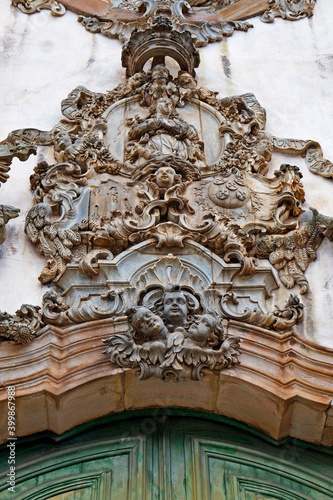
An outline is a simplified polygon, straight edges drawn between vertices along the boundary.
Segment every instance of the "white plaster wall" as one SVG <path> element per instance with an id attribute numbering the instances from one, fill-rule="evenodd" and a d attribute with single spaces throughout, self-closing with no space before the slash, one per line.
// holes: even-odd
<path id="1" fill-rule="evenodd" d="M 248 33 L 236 32 L 232 37 L 200 49 L 201 64 L 197 72 L 199 84 L 219 91 L 223 96 L 253 92 L 267 112 L 267 131 L 277 136 L 317 140 L 321 144 L 326 158 L 333 160 L 333 33 L 331 27 L 333 12 L 333 0 L 318 0 L 313 18 L 291 23 L 278 18 L 273 24 L 263 24 L 258 18 L 251 20 L 254 27 Z M 76 85 L 83 85 L 94 91 L 106 91 L 126 79 L 120 61 L 121 43 L 88 33 L 77 21 L 77 16 L 69 11 L 63 18 L 53 18 L 47 10 L 29 17 L 10 6 L 10 0 L 2 0 L 0 7 L 0 66 L 1 76 L 0 99 L 1 106 L 0 141 L 12 130 L 27 127 L 49 130 L 61 119 L 60 102 Z M 38 159 L 32 156 L 27 162 L 13 161 L 10 180 L 0 188 L 0 203 L 21 208 L 21 216 L 7 224 L 7 239 L 0 249 L 0 309 L 13 313 L 23 303 L 40 304 L 44 291 L 37 278 L 45 263 L 23 233 L 24 218 L 31 205 L 32 196 L 29 187 L 29 177 Z M 306 274 L 310 282 L 311 292 L 302 298 L 306 308 L 306 318 L 299 330 L 306 338 L 333 348 L 333 306 L 331 297 L 333 288 L 333 244 L 325 240 L 318 253 L 317 261 L 311 264 Z M 305 208 L 313 206 L 326 215 L 333 215 L 333 182 L 309 173 L 303 159 L 276 155 L 272 167 L 273 172 L 282 163 L 296 164 L 302 169 L 306 194 Z M 289 293 L 282 289 L 276 294 L 276 302 L 282 305 Z M 39 148 L 38 162 L 46 156 L 45 148 Z"/>

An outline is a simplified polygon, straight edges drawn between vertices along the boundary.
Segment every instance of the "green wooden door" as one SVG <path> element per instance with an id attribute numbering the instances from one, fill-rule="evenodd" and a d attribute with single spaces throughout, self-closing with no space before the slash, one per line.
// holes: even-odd
<path id="1" fill-rule="evenodd" d="M 241 428 L 232 422 L 216 422 L 208 419 L 179 416 L 169 410 L 153 410 L 148 414 L 140 417 L 109 421 L 97 421 L 70 432 L 55 441 L 45 436 L 18 440 L 17 451 L 16 487 L 14 493 L 7 490 L 6 477 L 6 448 L 2 450 L 0 498 L 6 500 L 147 500 L 303 500 L 307 499 L 331 500 L 333 496 L 333 457 L 329 450 L 320 449 L 305 443 L 295 443 L 290 440 L 279 444 L 245 427 Z"/>

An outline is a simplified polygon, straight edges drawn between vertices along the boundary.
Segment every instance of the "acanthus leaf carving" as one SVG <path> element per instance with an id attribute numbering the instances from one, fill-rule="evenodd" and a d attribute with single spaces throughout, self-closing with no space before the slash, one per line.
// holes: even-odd
<path id="1" fill-rule="evenodd" d="M 307 17 L 311 17 L 313 14 L 313 10 L 317 0 L 268 0 L 268 4 L 269 8 L 264 12 L 260 19 L 264 22 L 270 23 L 274 21 L 275 18 L 280 17 L 284 19 L 291 20 L 298 20 Z"/>
<path id="2" fill-rule="evenodd" d="M 234 292 L 229 292 L 224 294 L 221 301 L 221 307 L 224 317 L 235 320 L 247 323 L 271 330 L 282 332 L 290 330 L 296 324 L 300 323 L 303 319 L 303 312 L 304 306 L 296 295 L 291 295 L 286 301 L 285 306 L 282 310 L 276 306 L 274 312 L 265 312 L 256 307 L 254 308 L 247 307 L 240 312 L 232 308 L 239 305 L 241 301 Z"/>

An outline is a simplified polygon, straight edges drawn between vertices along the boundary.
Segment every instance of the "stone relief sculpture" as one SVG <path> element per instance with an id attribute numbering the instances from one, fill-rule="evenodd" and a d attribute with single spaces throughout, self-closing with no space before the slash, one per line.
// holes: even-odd
<path id="1" fill-rule="evenodd" d="M 268 0 L 268 4 L 269 8 L 265 11 L 261 17 L 261 20 L 265 22 L 273 22 L 275 17 L 280 17 L 284 19 L 291 20 L 298 20 L 302 18 L 309 17 L 313 16 L 313 11 L 316 1 L 317 0 L 296 0 L 298 1 L 290 0 Z"/>
<path id="2" fill-rule="evenodd" d="M 11 340 L 19 344 L 25 344 L 31 342 L 36 337 L 36 333 L 41 326 L 43 326 L 41 310 L 40 306 L 34 306 L 23 304 L 17 312 L 13 315 L 0 311 L 0 338 L 3 340 Z"/>
<path id="3" fill-rule="evenodd" d="M 18 157 L 20 161 L 26 161 L 31 154 L 36 154 L 37 150 L 35 145 L 21 140 L 17 141 L 10 136 L 5 141 L 0 142 L 0 183 L 6 183 L 9 177 L 8 171 L 9 172 L 11 163 L 14 157 Z"/>
<path id="4" fill-rule="evenodd" d="M 157 15 L 165 15 L 173 19 L 174 28 L 180 32 L 189 31 L 196 46 L 203 46 L 230 36 L 237 30 L 246 31 L 253 26 L 244 19 L 260 15 L 261 21 L 271 23 L 277 17 L 292 21 L 312 16 L 316 0 L 267 0 L 260 2 L 254 2 L 250 0 L 226 0 L 222 1 L 200 0 L 192 0 L 188 2 L 181 0 L 146 0 L 142 2 L 136 2 L 132 0 L 96 0 L 92 2 L 85 0 L 77 0 L 73 2 L 69 0 L 12 0 L 12 5 L 18 8 L 24 13 L 33 14 L 43 9 L 49 9 L 54 16 L 61 16 L 66 13 L 66 8 L 80 14 L 78 19 L 87 30 L 93 33 L 99 33 L 110 38 L 117 38 L 122 42 L 128 41 L 135 27 L 141 30 L 149 28 Z"/>
<path id="5" fill-rule="evenodd" d="M 62 327 L 113 317 L 127 326 L 104 341 L 112 362 L 125 369 L 137 369 L 141 379 L 157 376 L 165 380 L 200 379 L 206 370 L 217 372 L 236 364 L 241 350 L 238 338 L 228 335 L 228 324 L 233 321 L 274 332 L 288 332 L 303 319 L 303 305 L 297 295 L 290 295 L 284 306 L 269 310 L 266 301 L 280 285 L 306 294 L 310 288 L 304 274 L 324 238 L 332 239 L 332 219 L 315 211 L 304 214 L 305 193 L 300 168 L 285 163 L 272 175 L 268 173 L 274 152 L 303 156 L 310 171 L 328 178 L 333 176 L 333 164 L 325 159 L 318 142 L 279 138 L 265 132 L 266 113 L 253 94 L 220 98 L 216 92 L 198 86 L 194 75 L 200 58 L 189 34 L 176 31 L 167 16 L 154 16 L 153 28 L 134 32 L 123 50 L 122 60 L 127 72 L 127 82 L 106 93 L 95 93 L 79 85 L 61 104 L 63 119 L 49 131 L 27 128 L 11 132 L 3 143 L 6 174 L 11 158 L 21 143 L 24 147 L 23 159 L 40 145 L 52 147 L 53 161 L 37 163 L 30 181 L 35 203 L 26 215 L 25 234 L 46 261 L 38 280 L 50 287 L 44 295 L 42 308 L 25 305 L 13 316 L 0 312 L 0 338 L 21 343 L 31 342 L 47 324 Z M 173 77 L 168 70 L 166 57 L 171 54 L 180 65 L 178 75 Z M 143 71 L 147 60 L 152 60 L 151 70 Z"/>
<path id="6" fill-rule="evenodd" d="M 151 308 L 141 305 L 131 308 L 127 313 L 130 329 L 122 334 L 117 334 L 104 341 L 108 346 L 105 353 L 110 354 L 110 360 L 123 367 L 139 368 L 138 378 L 145 379 L 157 374 L 163 379 L 173 379 L 178 380 L 180 376 L 189 377 L 194 380 L 199 380 L 203 377 L 202 369 L 220 370 L 238 362 L 239 348 L 239 339 L 225 334 L 222 319 L 213 311 L 202 311 L 198 300 L 191 293 L 184 291 L 178 284 L 164 290 L 164 292 Z"/>

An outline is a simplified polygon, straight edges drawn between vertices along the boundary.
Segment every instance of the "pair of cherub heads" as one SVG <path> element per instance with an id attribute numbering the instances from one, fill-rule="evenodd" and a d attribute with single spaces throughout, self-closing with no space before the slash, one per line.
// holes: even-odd
<path id="1" fill-rule="evenodd" d="M 178 285 L 174 285 L 162 295 L 161 299 L 154 304 L 154 309 L 152 310 L 144 306 L 137 306 L 133 308 L 128 312 L 129 322 L 137 334 L 142 337 L 146 341 L 159 341 L 166 342 L 170 333 L 177 332 L 182 333 L 184 337 L 184 346 L 215 347 L 219 347 L 224 338 L 222 320 L 217 314 L 212 311 L 208 311 L 198 315 L 199 303 L 195 297 L 189 292 L 185 291 Z"/>

